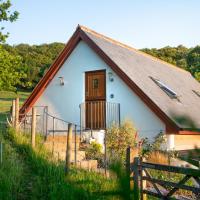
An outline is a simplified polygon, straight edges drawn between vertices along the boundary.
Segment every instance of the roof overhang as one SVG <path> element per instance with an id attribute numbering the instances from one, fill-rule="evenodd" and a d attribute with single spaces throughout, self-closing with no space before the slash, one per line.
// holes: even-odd
<path id="1" fill-rule="evenodd" d="M 178 132 L 178 134 L 183 135 L 200 135 L 200 130 L 194 131 L 186 130 L 182 130 Z"/>

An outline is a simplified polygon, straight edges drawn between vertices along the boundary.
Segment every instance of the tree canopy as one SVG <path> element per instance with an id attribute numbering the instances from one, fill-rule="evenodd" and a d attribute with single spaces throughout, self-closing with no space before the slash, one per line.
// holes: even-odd
<path id="1" fill-rule="evenodd" d="M 3 42 L 4 44 L 6 40 L 9 34 L 9 33 L 4 31 L 4 26 L 1 25 L 0 28 L 0 90 L 16 90 L 17 85 L 18 86 L 23 85 L 25 86 L 23 81 L 22 80 L 23 77 L 26 77 L 26 74 L 24 73 L 24 69 L 20 68 L 22 67 L 22 59 L 20 56 L 16 55 L 16 56 L 6 51 L 2 45 Z M 0 22 L 1 24 L 7 22 L 14 22 L 18 17 L 19 13 L 16 11 L 11 12 L 11 8 L 12 4 L 11 4 L 10 0 L 0 0 Z"/>
<path id="2" fill-rule="evenodd" d="M 22 89 L 29 90 L 33 89 L 42 77 L 46 71 L 52 63 L 54 59 L 58 56 L 59 52 L 63 49 L 64 45 L 65 44 L 59 43 L 53 43 L 51 44 L 33 45 L 31 46 L 27 44 L 20 44 L 15 46 L 11 46 L 7 44 L 2 45 L 2 47 L 0 50 L 0 54 L 5 54 L 5 51 L 8 56 L 3 59 L 8 63 L 12 63 L 10 59 L 11 57 L 16 59 L 16 63 L 18 63 L 17 65 L 13 63 L 12 67 L 12 71 L 13 69 L 17 74 L 17 72 L 21 72 L 19 79 L 12 79 L 17 81 L 11 83 L 13 87 L 1 87 L 1 84 L 0 86 L 0 90 L 10 89 L 14 90 L 18 89 Z M 0 70 L 0 76 L 6 76 L 8 73 L 10 77 L 14 78 L 12 73 L 11 72 L 11 71 Z M 0 62 L 0 68 L 4 69 L 5 67 L 5 62 L 4 64 Z"/>
<path id="3" fill-rule="evenodd" d="M 10 9 L 12 5 L 10 1 L 11 0 L 0 0 L 0 20 L 1 24 L 3 22 L 14 22 L 18 17 L 19 13 L 17 11 L 11 12 Z M 2 25 L 0 28 L 0 43 L 5 42 L 7 37 L 8 37 L 9 33 L 7 31 L 6 33 L 4 32 L 4 28 Z"/>
<path id="4" fill-rule="evenodd" d="M 23 80 L 24 77 L 26 77 L 26 75 L 23 68 L 21 68 L 22 64 L 22 59 L 20 56 L 16 56 L 11 54 L 4 49 L 0 46 L 0 88 L 3 90 L 15 90 L 15 87 L 20 85 L 24 85 Z"/>
<path id="5" fill-rule="evenodd" d="M 156 48 L 148 49 L 146 48 L 141 50 L 151 55 L 161 59 L 165 61 L 175 65 L 188 71 L 199 81 L 200 81 L 200 46 L 197 46 L 193 48 L 187 48 L 181 45 L 180 45 L 176 47 L 172 47 L 168 46 L 163 48 L 157 49 Z"/>

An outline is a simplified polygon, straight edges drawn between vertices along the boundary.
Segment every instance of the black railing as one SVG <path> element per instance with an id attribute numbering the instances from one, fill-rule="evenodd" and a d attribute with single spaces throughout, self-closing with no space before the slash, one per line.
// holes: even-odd
<path id="1" fill-rule="evenodd" d="M 120 104 L 118 103 L 114 103 L 103 101 L 87 101 L 80 104 L 80 118 L 81 126 L 91 129 L 95 130 L 96 129 L 104 129 L 109 128 L 112 124 L 116 124 L 119 125 L 120 123 Z"/>

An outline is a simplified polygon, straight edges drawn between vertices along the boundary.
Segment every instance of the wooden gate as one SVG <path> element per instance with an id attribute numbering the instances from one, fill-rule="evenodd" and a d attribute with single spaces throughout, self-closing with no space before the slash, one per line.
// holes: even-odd
<path id="1" fill-rule="evenodd" d="M 137 195 L 137 199 L 142 199 L 140 200 L 146 199 L 146 195 L 157 197 L 159 199 L 179 199 L 184 196 L 176 193 L 181 190 L 182 192 L 189 193 L 190 197 L 187 199 L 200 199 L 200 170 L 198 169 L 179 167 L 159 164 L 144 162 L 139 157 L 135 157 L 133 162 L 128 167 L 130 170 L 130 174 L 133 173 L 132 177 L 134 181 L 134 192 L 140 192 L 140 195 Z M 130 157 L 130 149 L 128 149 L 126 154 Z"/>

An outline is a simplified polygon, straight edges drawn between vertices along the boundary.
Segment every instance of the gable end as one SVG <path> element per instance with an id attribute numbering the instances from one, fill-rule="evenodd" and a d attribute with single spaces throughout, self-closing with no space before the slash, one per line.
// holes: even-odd
<path id="1" fill-rule="evenodd" d="M 82 30 L 80 26 L 78 26 L 78 27 L 62 51 L 53 63 L 47 72 L 44 76 L 39 82 L 35 88 L 32 93 L 22 106 L 20 110 L 20 114 L 22 115 L 28 112 L 34 104 L 44 91 L 45 89 L 51 81 L 63 64 L 72 52 L 81 39 L 82 40 L 83 40 L 108 66 L 110 66 L 113 71 L 130 87 L 133 92 L 137 94 L 144 103 L 166 124 L 166 131 L 169 133 L 177 133 L 180 129 L 155 103 L 129 78 L 127 74 L 123 72 L 117 64 L 107 55 L 105 53 L 95 42 L 90 39 L 88 35 Z"/>

